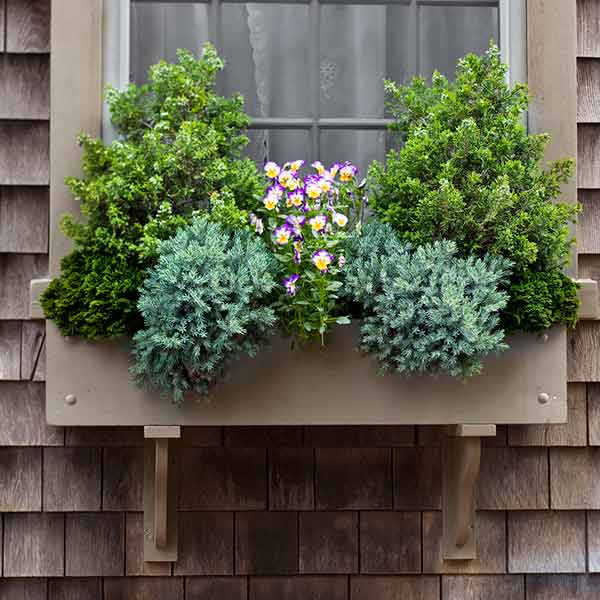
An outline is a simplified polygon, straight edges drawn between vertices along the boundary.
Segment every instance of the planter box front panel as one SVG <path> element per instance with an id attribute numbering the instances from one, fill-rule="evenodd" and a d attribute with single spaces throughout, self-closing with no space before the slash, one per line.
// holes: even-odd
<path id="1" fill-rule="evenodd" d="M 404 424 L 557 423 L 566 421 L 566 336 L 564 328 L 554 328 L 543 336 L 520 334 L 509 339 L 510 350 L 487 360 L 482 374 L 464 381 L 448 377 L 378 375 L 375 360 L 357 352 L 358 326 L 337 327 L 332 334 L 326 349 L 291 349 L 289 340 L 275 338 L 270 348 L 262 351 L 257 357 L 236 362 L 229 371 L 227 379 L 216 387 L 209 402 L 193 397 L 181 408 L 135 385 L 128 372 L 130 358 L 125 342 L 92 343 L 62 338 L 53 323 L 47 322 L 47 421 L 55 425 L 291 425 L 314 424 Z"/>

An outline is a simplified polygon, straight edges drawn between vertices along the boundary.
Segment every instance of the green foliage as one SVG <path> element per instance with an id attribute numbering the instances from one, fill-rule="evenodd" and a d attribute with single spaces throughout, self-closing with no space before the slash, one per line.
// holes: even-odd
<path id="1" fill-rule="evenodd" d="M 348 241 L 345 294 L 360 306 L 363 318 L 361 329 L 362 350 L 374 354 L 383 370 L 393 370 L 404 373 L 428 373 L 445 372 L 453 376 L 467 376 L 480 372 L 483 359 L 489 354 L 505 349 L 504 333 L 499 327 L 499 313 L 506 306 L 507 295 L 499 289 L 508 272 L 509 262 L 494 256 L 458 258 L 456 243 L 449 241 L 438 241 L 413 249 L 401 242 L 390 226 L 371 221 L 363 229 L 363 233 L 352 236 Z"/>
<path id="2" fill-rule="evenodd" d="M 577 307 L 574 286 L 564 284 L 541 300 L 532 293 L 534 286 L 537 291 L 550 290 L 552 283 L 561 279 L 560 272 L 568 260 L 571 243 L 568 223 L 573 220 L 577 209 L 567 204 L 553 202 L 572 173 L 573 161 L 567 160 L 553 162 L 545 171 L 540 165 L 549 136 L 528 134 L 521 118 L 529 103 L 527 88 L 519 84 L 511 89 L 505 82 L 506 66 L 501 62 L 498 48 L 492 46 L 484 56 L 469 55 L 459 62 L 454 84 L 436 72 L 430 85 L 418 78 L 405 88 L 386 81 L 390 109 L 395 119 L 393 128 L 400 133 L 405 142 L 401 150 L 388 153 L 386 166 L 375 163 L 369 172 L 374 206 L 381 220 L 391 224 L 402 240 L 418 245 L 445 239 L 454 240 L 461 256 L 493 254 L 509 259 L 513 266 L 509 288 L 511 307 L 503 321 L 507 330 L 537 331 L 556 323 L 574 323 Z"/>
<path id="3" fill-rule="evenodd" d="M 223 98 L 214 93 L 215 76 L 224 65 L 212 47 L 207 46 L 200 61 L 187 51 L 179 51 L 179 64 L 159 63 L 150 69 L 149 84 L 138 87 L 132 84 L 124 91 L 109 89 L 107 95 L 113 121 L 122 137 L 108 146 L 101 141 L 82 135 L 84 177 L 66 181 L 80 203 L 84 220 L 80 222 L 69 216 L 63 219 L 63 230 L 74 242 L 74 253 L 62 262 L 62 275 L 53 281 L 41 301 L 47 317 L 54 320 L 64 335 L 77 335 L 92 339 L 130 334 L 136 330 L 140 322 L 136 304 L 145 269 L 155 264 L 158 241 L 166 239 L 198 213 L 211 213 L 211 219 L 236 227 L 245 226 L 248 220 L 245 208 L 254 205 L 264 192 L 263 180 L 250 160 L 240 160 L 240 151 L 248 140 L 241 132 L 248 124 L 241 97 Z"/>
<path id="4" fill-rule="evenodd" d="M 253 356 L 276 325 L 276 317 L 269 298 L 276 285 L 277 263 L 262 241 L 247 230 L 232 231 L 202 218 L 197 218 L 187 227 L 179 230 L 176 236 L 159 244 L 159 258 L 142 287 L 139 306 L 145 325 L 134 335 L 134 354 L 136 361 L 132 371 L 139 383 L 159 390 L 165 396 L 171 396 L 176 403 L 183 403 L 185 392 L 194 391 L 206 394 L 232 359 L 244 354 Z"/>
<path id="5" fill-rule="evenodd" d="M 505 328 L 534 332 L 541 331 L 549 328 L 556 322 L 563 323 L 570 327 L 575 327 L 579 305 L 577 294 L 578 285 L 569 277 L 560 270 L 553 270 L 546 272 L 538 272 L 526 271 L 521 278 L 512 284 L 510 288 L 510 299 L 502 315 L 502 322 Z"/>

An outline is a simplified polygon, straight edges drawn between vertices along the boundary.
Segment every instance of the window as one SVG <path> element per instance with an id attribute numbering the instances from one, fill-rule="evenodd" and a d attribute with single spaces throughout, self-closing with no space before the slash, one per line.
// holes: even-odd
<path id="1" fill-rule="evenodd" d="M 415 73 L 429 78 L 434 68 L 451 75 L 459 58 L 469 51 L 482 52 L 492 38 L 502 49 L 512 80 L 523 80 L 525 67 L 525 0 L 289 0 L 285 2 L 270 0 L 248 3 L 231 0 L 183 2 L 144 0 L 112 0 L 105 27 L 109 56 L 105 58 L 105 80 L 122 85 L 128 79 L 138 83 L 144 82 L 148 67 L 160 59 L 174 60 L 176 49 L 182 46 L 198 53 L 204 43 L 211 40 L 228 63 L 217 84 L 222 94 L 243 93 L 252 122 L 248 152 L 257 162 L 303 157 L 328 163 L 337 160 L 351 160 L 364 169 L 372 159 L 383 159 L 389 143 L 384 108 L 383 78 L 406 83 Z"/>

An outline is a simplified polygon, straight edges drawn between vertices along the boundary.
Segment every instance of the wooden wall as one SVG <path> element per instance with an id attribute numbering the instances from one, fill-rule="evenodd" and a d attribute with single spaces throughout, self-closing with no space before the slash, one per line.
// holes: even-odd
<path id="1" fill-rule="evenodd" d="M 44 424 L 44 323 L 28 320 L 28 280 L 46 274 L 48 239 L 48 104 L 49 0 L 0 0 L 0 600 L 596 600 L 600 593 L 600 527 L 600 324 L 582 322 L 570 340 L 569 422 L 565 425 L 499 428 L 498 437 L 485 443 L 478 497 L 477 538 L 480 558 L 467 564 L 441 561 L 440 464 L 439 429 L 424 427 L 191 428 L 183 431 L 180 461 L 185 470 L 180 483 L 180 561 L 173 566 L 142 562 L 142 430 L 137 428 L 59 429 Z M 580 276 L 600 279 L 600 84 L 600 0 L 578 0 L 579 147 L 579 199 L 584 207 L 579 226 Z"/>

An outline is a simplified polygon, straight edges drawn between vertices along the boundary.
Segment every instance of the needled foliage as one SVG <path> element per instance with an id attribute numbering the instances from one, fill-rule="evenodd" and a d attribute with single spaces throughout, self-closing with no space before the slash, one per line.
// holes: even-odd
<path id="1" fill-rule="evenodd" d="M 190 226 L 180 230 L 173 238 L 160 244 L 158 262 L 150 271 L 141 291 L 139 309 L 145 324 L 134 336 L 134 354 L 136 361 L 132 371 L 138 382 L 158 390 L 178 403 L 183 402 L 186 391 L 195 391 L 205 395 L 230 361 L 243 354 L 254 356 L 275 325 L 276 318 L 270 299 L 277 282 L 277 262 L 262 241 L 246 230 L 233 231 L 199 217 Z"/>
<path id="2" fill-rule="evenodd" d="M 354 234 L 348 241 L 345 294 L 359 305 L 363 318 L 361 329 L 361 345 L 363 350 L 374 355 L 384 371 L 393 370 L 403 373 L 429 373 L 444 372 L 454 376 L 469 376 L 481 371 L 483 357 L 508 347 L 503 343 L 504 333 L 499 327 L 499 313 L 506 305 L 508 295 L 498 289 L 508 272 L 509 261 L 493 256 L 459 258 L 457 245 L 450 241 L 438 241 L 415 248 L 401 242 L 390 226 L 371 221 L 363 229 L 362 234 Z"/>
<path id="3" fill-rule="evenodd" d="M 461 256 L 492 254 L 510 259 L 513 272 L 507 287 L 510 298 L 509 307 L 503 316 L 503 326 L 508 330 L 540 331 L 556 323 L 574 324 L 577 312 L 576 287 L 561 271 L 568 260 L 571 243 L 568 224 L 574 219 L 576 208 L 567 204 L 554 202 L 572 171 L 573 163 L 570 159 L 554 162 L 544 170 L 540 165 L 548 139 L 548 135 L 528 135 L 522 117 L 530 101 L 526 87 L 518 84 L 511 89 L 505 82 L 506 66 L 501 62 L 498 48 L 492 46 L 484 56 L 469 55 L 459 62 L 454 83 L 438 73 L 434 73 L 431 85 L 418 78 L 405 88 L 386 81 L 390 109 L 395 119 L 393 128 L 401 134 L 405 146 L 388 154 L 386 166 L 376 163 L 371 167 L 370 176 L 374 206 L 381 220 L 391 224 L 402 240 L 418 245 L 445 239 L 453 240 Z"/>
<path id="4" fill-rule="evenodd" d="M 91 339 L 130 334 L 139 327 L 140 321 L 136 305 L 145 270 L 154 264 L 158 242 L 171 236 L 197 213 L 210 214 L 212 219 L 234 227 L 246 226 L 249 217 L 244 208 L 254 205 L 264 189 L 261 177 L 251 161 L 240 159 L 240 151 L 248 140 L 241 132 L 248 124 L 241 97 L 223 98 L 214 93 L 215 76 L 224 65 L 212 47 L 207 46 L 200 61 L 187 51 L 179 51 L 179 64 L 159 63 L 150 69 L 148 85 L 131 85 L 124 91 L 108 90 L 107 96 L 112 119 L 122 138 L 108 145 L 99 140 L 82 135 L 84 177 L 67 180 L 73 195 L 80 201 L 84 220 L 78 221 L 69 216 L 63 219 L 63 230 L 74 242 L 74 252 L 63 260 L 61 276 L 52 282 L 41 300 L 47 318 L 54 320 L 64 335 L 76 335 Z"/>

